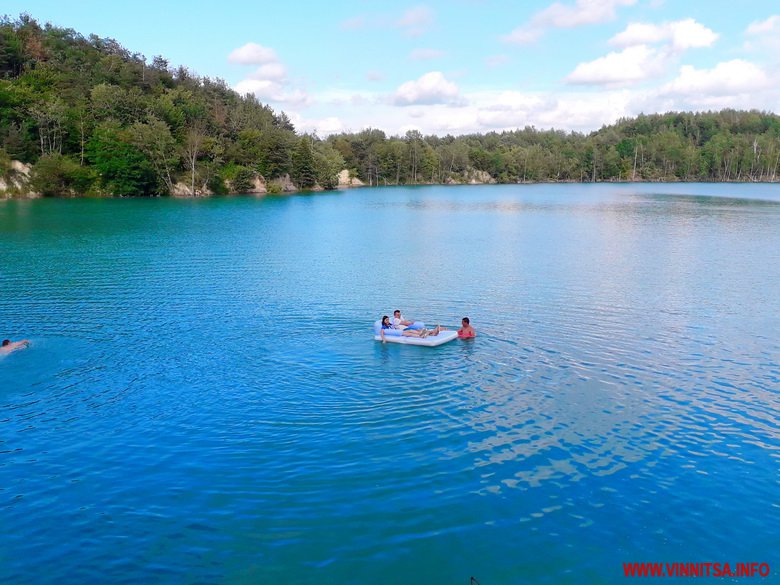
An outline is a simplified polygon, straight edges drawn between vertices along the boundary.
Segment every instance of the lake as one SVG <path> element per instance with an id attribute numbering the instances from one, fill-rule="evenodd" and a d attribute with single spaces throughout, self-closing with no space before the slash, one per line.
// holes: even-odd
<path id="1" fill-rule="evenodd" d="M 0 337 L 31 338 L 32 348 L 0 358 L 0 581 L 11 583 L 209 583 L 468 584 L 472 576 L 481 584 L 625 583 L 624 562 L 767 563 L 776 579 L 780 567 L 780 185 L 710 184 L 597 184 L 383 188 L 272 198 L 61 200 L 0 201 Z M 452 328 L 469 315 L 479 337 L 432 348 L 377 344 L 372 338 L 372 322 L 396 308 L 415 319 Z"/>

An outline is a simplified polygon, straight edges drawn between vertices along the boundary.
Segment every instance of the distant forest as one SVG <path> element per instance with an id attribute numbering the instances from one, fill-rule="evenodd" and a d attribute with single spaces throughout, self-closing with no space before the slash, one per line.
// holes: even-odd
<path id="1" fill-rule="evenodd" d="M 150 59 L 126 49 L 115 40 L 39 23 L 28 15 L 0 20 L 0 177 L 10 194 L 24 195 L 26 191 L 47 195 L 118 195 L 222 194 L 249 192 L 261 181 L 270 193 L 294 184 L 297 189 L 336 189 L 342 168 L 368 185 L 480 182 L 713 181 L 776 181 L 780 159 L 780 116 L 768 112 L 724 110 L 717 112 L 640 115 L 587 134 L 527 127 L 513 131 L 459 136 L 425 136 L 415 130 L 398 137 L 373 129 L 322 137 L 297 133 L 288 116 L 258 102 L 253 95 L 239 95 L 220 79 L 200 77 L 184 67 L 172 68 L 161 55 Z M 13 160 L 32 165 L 25 177 Z"/>

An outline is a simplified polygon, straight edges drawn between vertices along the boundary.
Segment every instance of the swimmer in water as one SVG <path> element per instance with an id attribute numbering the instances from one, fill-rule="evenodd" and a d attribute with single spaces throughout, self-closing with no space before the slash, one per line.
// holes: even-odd
<path id="1" fill-rule="evenodd" d="M 30 344 L 29 340 L 22 340 L 17 342 L 13 342 L 9 339 L 5 339 L 0 346 L 0 354 L 7 354 L 17 350 L 29 347 Z"/>

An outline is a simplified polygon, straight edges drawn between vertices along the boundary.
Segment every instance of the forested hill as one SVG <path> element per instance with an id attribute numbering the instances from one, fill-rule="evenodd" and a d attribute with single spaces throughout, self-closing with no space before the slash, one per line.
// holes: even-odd
<path id="1" fill-rule="evenodd" d="M 297 188 L 335 188 L 339 171 L 346 169 L 369 185 L 422 183 L 639 180 L 652 181 L 776 181 L 780 159 L 780 117 L 771 113 L 724 110 L 719 112 L 646 115 L 624 120 L 587 135 L 527 127 L 516 131 L 454 137 L 424 136 L 414 130 L 396 138 L 374 129 L 322 138 L 297 134 L 287 115 L 258 102 L 254 96 L 237 94 L 221 80 L 199 77 L 184 67 L 173 69 L 163 57 L 150 58 L 129 51 L 115 41 L 39 23 L 25 14 L 15 20 L 0 19 L 0 193 L 59 195 L 99 194 L 130 195 L 206 194 L 289 188 L 291 179 Z M 19 160 L 32 168 L 11 163 Z"/>
<path id="2" fill-rule="evenodd" d="M 344 168 L 344 161 L 329 143 L 298 135 L 286 115 L 259 103 L 253 96 L 240 96 L 220 80 L 199 77 L 183 67 L 173 70 L 162 56 L 150 59 L 127 50 L 116 41 L 91 35 L 87 39 L 73 30 L 40 24 L 24 14 L 17 21 L 0 21 L 0 172 L 7 181 L 11 159 L 33 164 L 30 188 L 45 195 L 68 194 L 158 195 L 171 194 L 177 184 L 197 193 L 224 193 L 230 184 L 235 191 L 249 190 L 257 173 L 270 180 L 290 174 L 299 187 L 334 187 L 338 172 Z"/>

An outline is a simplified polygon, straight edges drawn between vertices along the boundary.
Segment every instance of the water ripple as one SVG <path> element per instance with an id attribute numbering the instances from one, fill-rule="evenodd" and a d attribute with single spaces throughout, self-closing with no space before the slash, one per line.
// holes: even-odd
<path id="1" fill-rule="evenodd" d="M 556 190 L 387 190 L 319 198 L 140 202 L 127 201 L 17 202 L 31 212 L 24 225 L 0 205 L 0 228 L 11 251 L 0 267 L 0 321 L 10 337 L 32 337 L 33 349 L 0 358 L 0 503 L 6 528 L 0 541 L 0 578 L 9 582 L 295 582 L 458 582 L 474 574 L 483 582 L 575 583 L 585 573 L 595 582 L 611 582 L 625 560 L 688 560 L 766 560 L 776 550 L 780 397 L 779 301 L 780 229 L 778 206 L 675 196 L 605 187 L 564 197 Z M 456 328 L 462 316 L 471 315 L 480 337 L 431 349 L 373 343 L 370 323 L 398 305 L 410 316 Z M 428 226 L 393 241 L 371 237 L 385 223 Z"/>

